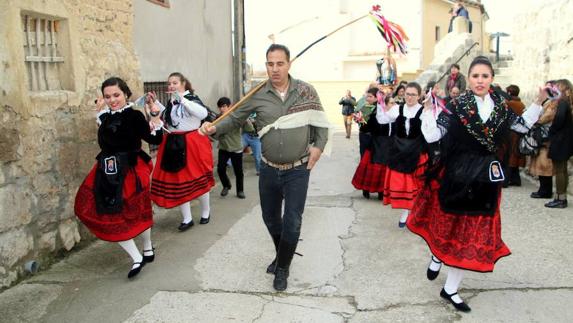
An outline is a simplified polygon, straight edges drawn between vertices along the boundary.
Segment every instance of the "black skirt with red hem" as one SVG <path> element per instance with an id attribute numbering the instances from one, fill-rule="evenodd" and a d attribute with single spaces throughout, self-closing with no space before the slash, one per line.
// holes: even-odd
<path id="1" fill-rule="evenodd" d="M 383 192 L 384 186 L 384 181 L 386 169 L 385 165 L 381 163 L 372 163 L 372 154 L 371 149 L 366 149 L 354 174 L 352 181 L 353 186 L 357 189 L 372 192 Z"/>
<path id="2" fill-rule="evenodd" d="M 103 240 L 114 242 L 129 240 L 135 237 L 153 225 L 152 207 L 150 196 L 150 176 L 152 168 L 152 162 L 146 162 L 140 157 L 138 157 L 136 166 L 127 171 L 122 189 L 123 205 L 121 212 L 113 214 L 100 214 L 96 212 L 96 202 L 94 190 L 94 185 L 98 163 L 95 164 L 79 188 L 75 198 L 74 210 L 76 215 L 85 226 L 97 237 Z M 137 189 L 139 186 L 141 190 Z"/>
<path id="3" fill-rule="evenodd" d="M 419 193 L 407 222 L 408 229 L 423 238 L 434 255 L 448 266 L 479 272 L 492 272 L 495 264 L 500 258 L 510 255 L 510 251 L 501 238 L 501 225 L 499 203 L 494 215 L 462 215 L 443 212 L 441 208 L 438 197 L 439 183 L 433 182 L 431 186 L 427 185 Z"/>
<path id="4" fill-rule="evenodd" d="M 177 172 L 167 172 L 161 168 L 162 159 L 165 151 L 165 145 L 168 135 L 164 137 L 163 141 L 158 150 L 156 165 L 152 175 L 151 192 L 151 198 L 154 203 L 161 207 L 168 208 L 172 208 L 197 198 L 202 195 L 210 191 L 215 184 L 213 173 L 213 159 L 211 143 L 208 137 L 200 134 L 196 131 L 192 131 L 185 134 L 186 148 L 186 166 Z"/>

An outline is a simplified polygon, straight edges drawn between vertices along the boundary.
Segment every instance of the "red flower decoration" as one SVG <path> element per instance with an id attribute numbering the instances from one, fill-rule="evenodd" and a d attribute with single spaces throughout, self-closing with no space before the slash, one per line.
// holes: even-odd
<path id="1" fill-rule="evenodd" d="M 381 6 L 379 5 L 376 5 L 372 6 L 372 11 L 377 12 L 379 12 L 381 10 Z"/>
<path id="2" fill-rule="evenodd" d="M 472 116 L 475 115 L 475 110 L 469 110 L 469 114 Z"/>
<path id="3" fill-rule="evenodd" d="M 489 132 L 489 128 L 487 127 L 484 128 L 484 132 L 487 136 Z"/>
<path id="4" fill-rule="evenodd" d="M 466 126 L 468 124 L 468 120 L 465 118 L 461 118 L 461 121 L 464 126 Z"/>

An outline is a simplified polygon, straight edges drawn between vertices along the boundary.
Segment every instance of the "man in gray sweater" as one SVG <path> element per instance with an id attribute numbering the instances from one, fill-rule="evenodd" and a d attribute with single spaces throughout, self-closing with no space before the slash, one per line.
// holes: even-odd
<path id="1" fill-rule="evenodd" d="M 263 219 L 275 245 L 276 257 L 268 267 L 266 272 L 275 274 L 273 285 L 276 290 L 281 291 L 286 289 L 290 266 L 299 238 L 311 169 L 319 159 L 328 141 L 328 128 L 325 114 L 315 89 L 309 84 L 293 78 L 289 75 L 290 63 L 290 52 L 285 45 L 273 44 L 268 49 L 266 55 L 266 67 L 269 80 L 266 85 L 251 97 L 248 101 L 220 123 L 214 126 L 206 121 L 201 128 L 202 133 L 220 135 L 240 127 L 252 112 L 257 112 L 256 124 L 262 142 L 262 162 L 259 180 L 259 193 Z M 283 200 L 284 202 L 284 213 L 281 218 Z"/>

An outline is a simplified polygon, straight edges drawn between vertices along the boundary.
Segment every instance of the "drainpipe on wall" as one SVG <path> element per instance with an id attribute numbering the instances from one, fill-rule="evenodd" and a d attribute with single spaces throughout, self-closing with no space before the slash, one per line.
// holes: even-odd
<path id="1" fill-rule="evenodd" d="M 237 102 L 243 95 L 243 83 L 245 79 L 245 75 L 246 71 L 245 66 L 246 59 L 245 44 L 244 12 L 244 0 L 233 0 L 233 18 L 234 23 L 233 30 L 233 54 L 234 52 L 233 61 L 233 102 Z"/>

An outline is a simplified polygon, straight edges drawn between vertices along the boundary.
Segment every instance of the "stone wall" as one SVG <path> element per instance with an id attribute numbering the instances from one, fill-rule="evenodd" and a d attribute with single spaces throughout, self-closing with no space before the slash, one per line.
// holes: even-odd
<path id="1" fill-rule="evenodd" d="M 78 187 L 92 165 L 97 150 L 93 102 L 99 92 L 99 86 L 105 78 L 114 75 L 124 78 L 136 94 L 142 92 L 137 58 L 134 54 L 132 37 L 133 15 L 132 1 L 116 0 L 2 0 L 0 4 L 0 214 L 0 289 L 12 284 L 24 274 L 23 263 L 34 259 L 45 265 L 59 252 L 72 249 L 82 238 L 90 236 L 76 221 L 73 211 L 74 196 Z M 29 80 L 24 59 L 25 36 L 22 30 L 22 15 L 27 12 L 61 20 L 60 30 L 63 35 L 58 44 L 65 55 L 66 73 L 62 75 L 68 87 L 64 90 L 33 92 L 28 89 Z"/>
<path id="2" fill-rule="evenodd" d="M 546 1 L 530 3 L 526 2 L 514 21 L 512 33 L 514 58 L 511 73 L 512 79 L 522 90 L 522 98 L 528 103 L 536 95 L 535 90 L 547 80 L 553 79 L 566 78 L 573 82 L 573 19 L 571 19 L 573 11 L 573 0 Z"/>

